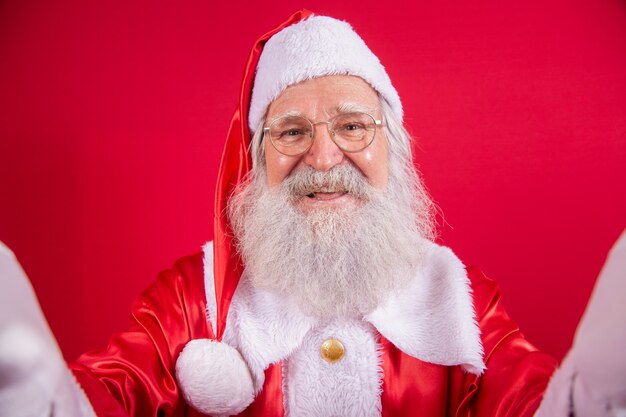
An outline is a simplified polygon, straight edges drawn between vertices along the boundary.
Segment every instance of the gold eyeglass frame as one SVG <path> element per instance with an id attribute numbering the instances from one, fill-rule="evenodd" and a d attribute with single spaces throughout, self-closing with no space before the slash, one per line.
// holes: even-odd
<path id="1" fill-rule="evenodd" d="M 364 112 L 349 112 L 339 114 L 326 121 L 314 122 L 304 116 L 298 115 L 286 115 L 276 118 L 267 126 L 263 127 L 263 133 L 264 137 L 269 136 L 272 145 L 276 151 L 285 156 L 299 156 L 309 151 L 314 142 L 315 136 L 315 126 L 321 124 L 325 124 L 332 139 L 336 146 L 344 152 L 351 153 L 357 153 L 362 151 L 369 147 L 373 142 L 376 136 L 376 128 L 383 126 L 382 121 L 374 118 L 371 114 Z M 336 118 L 349 114 L 360 114 L 368 116 L 374 123 L 374 132 L 369 142 L 362 149 L 354 150 L 345 149 L 335 140 L 336 132 L 331 127 Z M 283 153 L 275 143 L 270 133 L 271 127 L 276 121 L 289 117 L 298 117 L 304 119 L 311 125 L 310 141 L 308 146 L 301 152 L 294 154 Z"/>

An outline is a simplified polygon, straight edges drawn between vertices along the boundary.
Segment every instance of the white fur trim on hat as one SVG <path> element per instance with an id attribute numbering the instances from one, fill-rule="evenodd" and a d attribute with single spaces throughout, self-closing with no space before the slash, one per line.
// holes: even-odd
<path id="1" fill-rule="evenodd" d="M 183 395 L 187 403 L 200 412 L 211 415 L 234 415 L 238 414 L 251 404 L 254 398 L 253 384 L 250 372 L 244 360 L 237 350 L 227 344 L 207 339 L 198 339 L 188 342 L 178 358 L 176 364 L 176 376 Z"/>
<path id="2" fill-rule="evenodd" d="M 254 132 L 259 126 L 269 104 L 275 99 L 289 86 L 308 79 L 329 75 L 353 75 L 363 78 L 387 101 L 398 119 L 402 121 L 403 111 L 399 96 L 382 64 L 348 23 L 325 16 L 315 16 L 288 27 L 271 37 L 264 47 L 257 66 L 248 119 L 250 131 Z"/>

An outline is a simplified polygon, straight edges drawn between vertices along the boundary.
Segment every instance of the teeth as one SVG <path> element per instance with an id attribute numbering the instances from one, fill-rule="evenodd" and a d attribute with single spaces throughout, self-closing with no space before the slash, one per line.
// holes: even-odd
<path id="1" fill-rule="evenodd" d="M 328 194 L 335 193 L 347 193 L 347 191 L 345 190 L 319 190 L 311 192 L 308 194 L 305 195 L 310 198 L 313 198 L 317 195 L 315 194 L 322 193 Z"/>
<path id="2" fill-rule="evenodd" d="M 315 190 L 314 193 L 343 193 L 347 191 L 343 189 L 330 189 L 326 188 L 328 189 L 323 189 Z"/>

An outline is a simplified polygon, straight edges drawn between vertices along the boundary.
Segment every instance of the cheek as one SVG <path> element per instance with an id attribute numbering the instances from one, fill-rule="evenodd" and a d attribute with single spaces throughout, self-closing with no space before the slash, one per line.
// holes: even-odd
<path id="1" fill-rule="evenodd" d="M 368 180 L 371 186 L 378 189 L 382 189 L 386 187 L 388 180 L 388 154 L 386 146 L 382 146 L 374 147 L 370 146 L 361 152 L 352 155 L 351 160 L 361 171 Z"/>
<path id="2" fill-rule="evenodd" d="M 280 184 L 292 171 L 299 160 L 299 158 L 295 157 L 286 156 L 277 152 L 273 146 L 265 144 L 265 153 L 266 169 L 268 184 L 271 187 Z"/>

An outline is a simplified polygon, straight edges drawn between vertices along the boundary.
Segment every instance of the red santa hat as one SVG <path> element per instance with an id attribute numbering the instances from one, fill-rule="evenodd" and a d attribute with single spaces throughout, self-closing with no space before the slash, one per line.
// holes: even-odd
<path id="1" fill-rule="evenodd" d="M 215 200 L 213 258 L 217 317 L 214 332 L 216 341 L 192 341 L 184 349 L 177 362 L 177 377 L 187 402 L 205 414 L 237 414 L 247 407 L 254 397 L 250 375 L 237 351 L 219 342 L 222 338 L 231 301 L 243 271 L 243 263 L 233 243 L 233 233 L 227 218 L 227 202 L 231 195 L 244 180 L 251 168 L 250 137 L 260 126 L 269 104 L 289 86 L 308 79 L 329 75 L 353 75 L 363 78 L 387 101 L 395 115 L 402 121 L 402 106 L 398 95 L 381 63 L 348 23 L 327 17 L 315 16 L 308 10 L 301 10 L 289 17 L 286 21 L 257 40 L 249 56 L 243 78 L 239 103 L 231 122 L 218 175 Z M 207 393 L 205 387 L 211 387 L 211 393 Z"/>
<path id="2" fill-rule="evenodd" d="M 248 121 L 251 132 L 255 132 L 259 127 L 269 105 L 276 98 L 289 86 L 311 78 L 329 75 L 353 75 L 363 78 L 387 101 L 398 118 L 402 120 L 402 106 L 398 95 L 382 64 L 348 23 L 324 16 L 312 16 L 307 19 L 282 30 L 268 40 L 257 65 L 253 91 L 248 114 Z"/>

